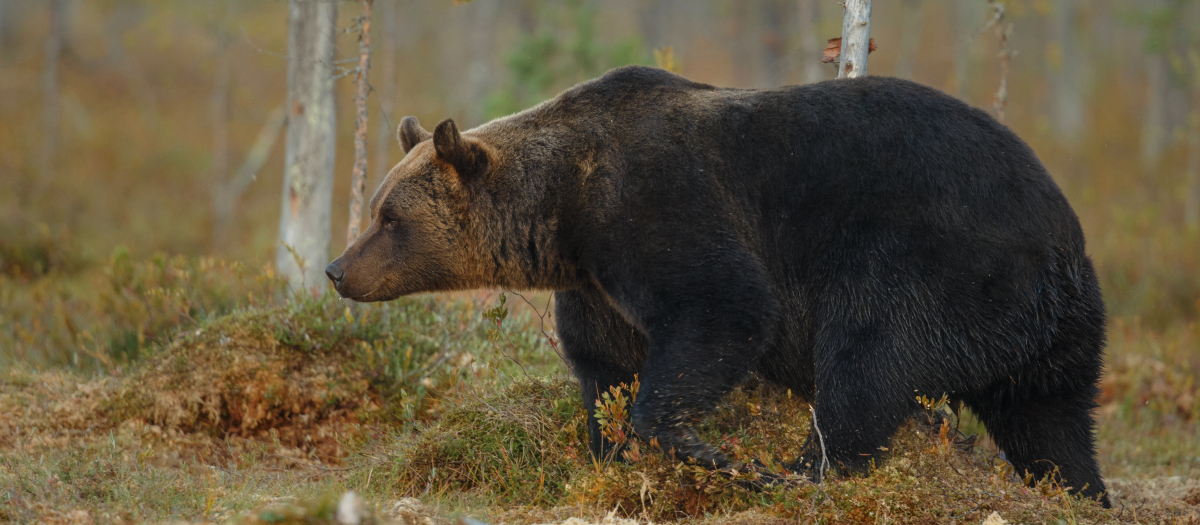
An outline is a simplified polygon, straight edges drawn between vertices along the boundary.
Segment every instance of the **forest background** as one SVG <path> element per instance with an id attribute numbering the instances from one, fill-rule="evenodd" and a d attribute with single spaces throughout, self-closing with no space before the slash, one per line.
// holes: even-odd
<path id="1" fill-rule="evenodd" d="M 287 3 L 274 1 L 0 0 L 0 362 L 11 390 L 46 372 L 88 378 L 132 375 L 140 362 L 179 345 L 183 332 L 229 313 L 286 303 L 271 266 L 277 251 L 283 165 L 283 114 L 287 74 Z M 1082 220 L 1111 316 L 1108 370 L 1100 407 L 1102 463 L 1108 476 L 1179 478 L 1183 493 L 1200 481 L 1200 335 L 1200 238 L 1197 227 L 1200 184 L 1200 2 L 1184 0 L 897 0 L 875 2 L 870 33 L 878 45 L 869 62 L 870 74 L 905 77 L 940 89 L 993 113 L 1001 76 L 1001 43 L 991 21 L 1002 4 L 1010 57 L 1004 121 L 1036 149 Z M 375 0 L 372 31 L 368 197 L 402 153 L 394 138 L 400 116 L 415 115 L 428 126 L 449 116 L 464 129 L 524 108 L 612 67 L 632 63 L 669 65 L 691 79 L 720 86 L 764 88 L 832 79 L 837 71 L 820 60 L 827 39 L 841 36 L 842 10 L 837 2 L 821 0 L 562 0 L 476 0 L 472 2 Z M 347 76 L 337 82 L 337 146 L 331 257 L 343 250 L 353 150 L 353 103 L 359 3 L 342 2 L 339 11 L 338 60 Z M 459 296 L 481 310 L 495 295 Z M 527 351 L 552 356 L 550 344 L 534 341 Z M 561 365 L 545 359 L 545 371 L 562 374 Z M 340 306 L 321 303 L 322 312 L 341 315 Z M 523 328 L 541 326 L 526 315 Z"/>

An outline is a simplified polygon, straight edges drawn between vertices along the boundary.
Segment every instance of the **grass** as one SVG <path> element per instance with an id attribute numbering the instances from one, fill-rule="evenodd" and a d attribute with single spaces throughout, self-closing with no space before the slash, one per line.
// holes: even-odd
<path id="1" fill-rule="evenodd" d="M 350 306 L 327 294 L 286 299 L 271 295 L 269 269 L 239 274 L 220 262 L 159 259 L 137 263 L 114 257 L 103 273 L 111 283 L 127 267 L 121 294 L 56 295 L 54 300 L 111 333 L 156 323 L 132 306 L 171 296 L 177 305 L 219 305 L 151 331 L 134 357 L 97 346 L 95 363 L 75 369 L 15 358 L 0 376 L 0 522 L 153 522 L 330 523 L 340 495 L 350 489 L 365 497 L 368 514 L 379 523 L 471 516 L 492 523 L 544 522 L 564 519 L 766 523 L 782 520 L 821 523 L 981 521 L 994 510 L 1011 522 L 1153 522 L 1196 523 L 1200 492 L 1200 414 L 1195 397 L 1200 329 L 1194 321 L 1157 328 L 1127 317 L 1114 319 L 1099 418 L 1100 458 L 1118 509 L 1107 512 L 1047 485 L 1027 489 L 997 460 L 985 437 L 976 447 L 957 447 L 953 432 L 942 434 L 938 416 L 913 421 L 900 432 L 875 470 L 863 477 L 831 477 L 822 486 L 803 481 L 755 492 L 739 482 L 755 475 L 740 471 L 738 479 L 672 460 L 642 443 L 618 460 L 590 457 L 579 396 L 543 332 L 544 299 L 505 302 L 487 294 L 452 299 L 410 298 L 380 305 Z M 737 459 L 774 465 L 795 456 L 809 429 L 807 406 L 787 393 L 753 381 L 733 393 L 698 427 L 704 437 Z M 222 307 L 219 299 L 250 288 L 262 294 L 254 305 Z M 4 292 L 30 302 L 45 284 L 29 281 Z M 959 425 L 966 432 L 983 431 L 967 413 Z M 170 275 L 204 265 L 214 275 Z M 11 335 L 26 318 L 9 317 L 3 327 Z"/>

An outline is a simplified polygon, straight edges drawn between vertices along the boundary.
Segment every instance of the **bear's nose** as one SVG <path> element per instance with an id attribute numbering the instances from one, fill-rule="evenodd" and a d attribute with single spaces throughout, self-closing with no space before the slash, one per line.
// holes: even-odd
<path id="1" fill-rule="evenodd" d="M 344 271 L 338 266 L 334 263 L 330 263 L 325 270 L 327 277 L 337 286 L 344 277 Z"/>

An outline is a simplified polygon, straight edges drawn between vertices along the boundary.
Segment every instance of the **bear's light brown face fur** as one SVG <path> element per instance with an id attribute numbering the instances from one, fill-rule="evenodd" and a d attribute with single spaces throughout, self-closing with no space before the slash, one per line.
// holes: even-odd
<path id="1" fill-rule="evenodd" d="M 459 134 L 452 121 L 442 122 L 435 138 L 406 119 L 400 130 L 400 141 L 408 153 L 390 172 L 372 200 L 370 206 L 371 224 L 330 266 L 331 274 L 341 273 L 341 279 L 333 279 L 339 295 L 361 302 L 385 301 L 416 292 L 468 289 L 484 286 L 484 271 L 479 263 L 479 243 L 470 232 L 467 201 L 469 190 L 465 187 L 462 172 L 486 169 L 486 154 L 479 145 Z M 479 158 L 463 158 L 478 154 Z"/>

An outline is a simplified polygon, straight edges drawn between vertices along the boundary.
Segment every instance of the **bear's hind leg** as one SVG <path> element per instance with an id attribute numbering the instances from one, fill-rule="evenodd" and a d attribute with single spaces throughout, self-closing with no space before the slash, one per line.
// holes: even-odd
<path id="1" fill-rule="evenodd" d="M 1091 412 L 1094 407 L 1095 387 L 1090 385 L 1077 391 L 1046 396 L 1032 395 L 1027 391 L 1020 391 L 1007 377 L 1002 382 L 1009 382 L 1008 399 L 1000 399 L 990 396 L 986 399 L 966 398 L 967 405 L 982 421 L 993 439 L 1020 476 L 1027 472 L 1033 475 L 1033 481 L 1039 481 L 1049 474 L 1056 474 L 1059 482 L 1071 487 L 1071 492 L 1090 498 L 1101 496 L 1100 502 L 1106 507 L 1110 507 L 1096 459 L 1093 431 L 1094 423 Z"/>
<path id="2" fill-rule="evenodd" d="M 596 458 L 603 459 L 616 454 L 612 444 L 602 437 L 598 422 L 594 416 L 596 400 L 612 386 L 632 383 L 645 362 L 647 349 L 646 338 L 616 312 L 599 292 L 594 290 L 559 291 L 555 295 L 557 326 L 565 358 L 579 382 L 587 420 L 591 451 Z"/>

